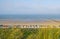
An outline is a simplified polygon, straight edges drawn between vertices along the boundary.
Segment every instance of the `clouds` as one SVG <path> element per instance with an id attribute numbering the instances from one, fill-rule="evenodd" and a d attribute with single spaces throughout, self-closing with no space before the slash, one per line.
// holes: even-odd
<path id="1" fill-rule="evenodd" d="M 55 1 L 51 3 L 52 0 L 50 2 L 46 0 L 47 1 L 34 0 L 36 1 L 32 0 L 29 0 L 31 1 L 25 0 L 26 1 L 22 0 L 21 1 L 19 0 L 15 0 L 17 1 L 11 0 L 9 1 L 1 2 L 0 5 L 0 13 L 7 14 L 53 14 L 51 13 L 56 14 L 58 13 L 59 15 L 60 11 L 60 4 L 59 6 L 60 2 L 59 4 L 57 0 L 57 2 Z M 56 3 L 55 4 L 55 2 L 56 2 Z"/>

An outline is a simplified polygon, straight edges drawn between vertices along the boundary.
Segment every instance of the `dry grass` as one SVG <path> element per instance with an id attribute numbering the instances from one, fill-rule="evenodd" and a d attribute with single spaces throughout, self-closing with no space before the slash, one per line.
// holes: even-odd
<path id="1" fill-rule="evenodd" d="M 60 39 L 60 29 L 58 28 L 43 28 L 35 29 L 29 28 L 31 29 L 27 28 L 23 29 L 25 28 L 21 29 L 22 28 L 0 28 L 0 39 Z"/>

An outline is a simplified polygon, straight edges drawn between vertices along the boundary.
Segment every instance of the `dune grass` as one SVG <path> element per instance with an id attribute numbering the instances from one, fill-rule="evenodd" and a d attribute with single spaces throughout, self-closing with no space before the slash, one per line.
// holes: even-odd
<path id="1" fill-rule="evenodd" d="M 36 29 L 32 28 L 22 28 L 24 29 L 20 28 L 0 28 L 0 39 L 60 39 L 60 29 L 58 28 L 40 28 Z"/>

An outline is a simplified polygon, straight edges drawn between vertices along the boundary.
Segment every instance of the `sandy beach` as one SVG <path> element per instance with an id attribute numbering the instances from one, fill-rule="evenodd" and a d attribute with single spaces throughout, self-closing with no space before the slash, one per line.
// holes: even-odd
<path id="1" fill-rule="evenodd" d="M 0 24 L 52 24 L 53 25 L 60 24 L 60 21 L 56 20 L 50 20 L 38 21 L 20 21 L 16 20 L 18 21 L 8 20 L 0 20 Z"/>
<path id="2" fill-rule="evenodd" d="M 54 26 L 58 28 L 59 27 L 60 29 L 60 21 L 52 20 L 40 21 L 18 21 L 6 20 L 1 21 L 0 19 L 0 24 L 5 25 L 17 25 L 15 26 L 19 25 L 23 25 L 21 26 L 25 25 L 29 25 L 27 26 L 32 25 L 38 25 L 36 26 L 41 25 L 44 27 L 47 26 L 53 27 L 51 26 L 55 27 Z"/>

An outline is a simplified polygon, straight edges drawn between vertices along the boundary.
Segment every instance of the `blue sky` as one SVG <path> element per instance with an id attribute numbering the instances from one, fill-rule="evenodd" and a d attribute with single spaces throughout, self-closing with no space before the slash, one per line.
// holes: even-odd
<path id="1" fill-rule="evenodd" d="M 0 0 L 0 14 L 60 14 L 60 0 Z"/>

